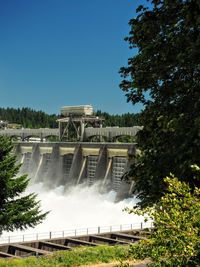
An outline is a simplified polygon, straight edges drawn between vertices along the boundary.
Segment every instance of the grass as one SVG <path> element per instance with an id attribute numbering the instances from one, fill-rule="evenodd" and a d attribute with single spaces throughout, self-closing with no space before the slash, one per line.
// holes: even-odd
<path id="1" fill-rule="evenodd" d="M 49 256 L 30 257 L 18 259 L 0 259 L 0 267 L 72 267 L 86 265 L 90 264 L 105 263 L 116 261 L 121 261 L 126 260 L 130 258 L 129 250 L 129 246 L 107 246 L 103 245 L 96 247 L 85 247 L 77 248 L 71 251 L 58 251 Z"/>

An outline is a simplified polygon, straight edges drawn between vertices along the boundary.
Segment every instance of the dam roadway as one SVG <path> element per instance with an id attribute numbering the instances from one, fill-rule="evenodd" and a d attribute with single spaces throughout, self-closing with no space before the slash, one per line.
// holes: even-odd
<path id="1" fill-rule="evenodd" d="M 89 141 L 94 137 L 99 137 L 103 140 L 106 140 L 110 142 L 115 141 L 118 137 L 123 136 L 135 136 L 140 129 L 141 131 L 142 127 L 140 126 L 135 126 L 131 127 L 113 127 L 97 128 L 89 127 L 84 129 L 83 139 L 84 143 L 85 141 Z M 14 138 L 19 138 L 23 141 L 27 141 L 32 137 L 37 137 L 41 139 L 42 142 L 42 140 L 52 136 L 59 137 L 60 139 L 60 131 L 58 128 L 54 129 L 48 128 L 43 128 L 35 129 L 24 128 L 20 129 L 8 129 L 0 130 L 0 135 L 5 135 Z"/>

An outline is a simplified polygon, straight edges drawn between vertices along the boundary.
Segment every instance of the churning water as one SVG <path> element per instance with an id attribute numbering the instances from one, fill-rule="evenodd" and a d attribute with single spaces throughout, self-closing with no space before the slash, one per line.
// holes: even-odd
<path id="1" fill-rule="evenodd" d="M 135 205 L 136 201 L 134 198 L 128 199 L 115 203 L 115 197 L 116 193 L 114 191 L 104 194 L 100 194 L 98 189 L 100 185 L 96 184 L 92 186 L 87 186 L 83 184 L 74 186 L 64 191 L 64 187 L 60 186 L 54 189 L 48 190 L 43 186 L 43 182 L 29 186 L 27 193 L 33 192 L 37 193 L 39 201 L 41 199 L 41 207 L 43 211 L 50 211 L 45 220 L 39 225 L 34 228 L 29 229 L 23 232 L 17 231 L 13 233 L 8 232 L 3 234 L 4 236 L 34 233 L 40 233 L 50 231 L 60 231 L 70 229 L 86 228 L 90 227 L 118 225 L 125 224 L 138 224 L 144 219 L 140 217 L 123 211 L 126 206 L 131 207 Z"/>

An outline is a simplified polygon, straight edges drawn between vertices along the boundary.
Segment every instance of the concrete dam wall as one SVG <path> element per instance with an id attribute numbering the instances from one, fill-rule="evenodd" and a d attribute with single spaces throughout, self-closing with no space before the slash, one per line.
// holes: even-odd
<path id="1" fill-rule="evenodd" d="M 121 181 L 121 177 L 129 168 L 135 154 L 135 144 L 109 143 L 66 143 L 62 142 L 54 143 L 34 143 L 22 142 L 16 144 L 15 150 L 18 160 L 22 165 L 20 171 L 22 173 L 29 173 L 30 183 L 37 183 L 41 182 L 49 189 L 63 185 L 66 190 L 71 186 L 83 183 L 88 185 L 92 185 L 98 181 L 100 192 L 106 192 L 112 190 L 116 191 L 119 199 L 123 198 L 128 195 L 131 185 Z"/>

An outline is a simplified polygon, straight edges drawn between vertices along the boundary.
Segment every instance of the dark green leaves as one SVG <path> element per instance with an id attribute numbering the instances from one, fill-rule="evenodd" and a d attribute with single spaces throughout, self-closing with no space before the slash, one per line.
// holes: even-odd
<path id="1" fill-rule="evenodd" d="M 141 114 L 140 121 L 144 128 L 138 135 L 138 145 L 142 153 L 136 164 L 132 167 L 131 174 L 135 180 L 135 191 L 141 200 L 141 205 L 150 205 L 159 200 L 165 191 L 165 184 L 162 179 L 172 171 L 176 176 L 185 181 L 188 179 L 191 186 L 200 186 L 200 182 L 195 180 L 190 167 L 194 162 L 200 165 L 200 140 L 199 136 L 200 104 L 200 21 L 199 17 L 200 11 L 199 0 L 178 0 L 158 1 L 154 0 L 152 6 L 147 10 L 140 6 L 138 9 L 139 15 L 130 21 L 131 30 L 127 40 L 130 46 L 138 48 L 138 54 L 128 59 L 128 66 L 121 68 L 120 73 L 123 79 L 120 86 L 125 93 L 128 101 L 130 101 L 134 104 L 141 103 L 144 105 L 144 110 Z"/>

